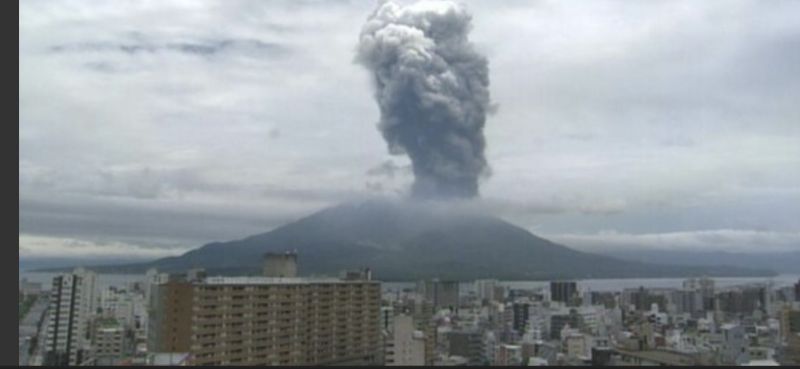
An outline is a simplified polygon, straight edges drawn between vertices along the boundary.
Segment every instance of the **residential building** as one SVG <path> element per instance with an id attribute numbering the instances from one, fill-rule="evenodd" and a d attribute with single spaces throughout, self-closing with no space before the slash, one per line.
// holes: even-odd
<path id="1" fill-rule="evenodd" d="M 111 318 L 102 318 L 96 321 L 92 349 L 92 354 L 95 365 L 114 365 L 121 359 L 129 354 L 129 345 L 130 343 L 126 334 L 127 330 L 123 324 L 115 319 Z"/>
<path id="2" fill-rule="evenodd" d="M 110 286 L 101 292 L 101 307 L 103 316 L 115 318 L 118 321 L 125 327 L 134 327 L 135 323 L 134 302 L 132 294 L 125 290 Z"/>
<path id="3" fill-rule="evenodd" d="M 740 325 L 728 323 L 721 326 L 720 328 L 722 344 L 721 350 L 722 360 L 722 364 L 737 365 L 749 361 L 746 340 L 743 327 Z"/>
<path id="4" fill-rule="evenodd" d="M 479 330 L 462 330 L 458 331 L 452 331 L 447 334 L 448 350 L 448 354 L 452 356 L 458 356 L 466 358 L 470 366 L 471 365 L 479 365 L 484 364 L 483 353 L 483 347 L 482 336 Z"/>
<path id="5" fill-rule="evenodd" d="M 432 280 L 420 281 L 417 285 L 418 292 L 427 300 L 433 303 L 435 309 L 450 308 L 454 310 L 458 308 L 459 304 L 459 281 L 443 281 L 436 279 Z"/>
<path id="6" fill-rule="evenodd" d="M 484 302 L 488 302 L 495 301 L 495 296 L 496 288 L 498 285 L 498 281 L 494 279 L 485 279 L 483 280 L 478 280 L 474 282 L 475 288 L 479 301 Z"/>
<path id="7" fill-rule="evenodd" d="M 531 307 L 531 303 L 512 303 L 513 323 L 513 329 L 520 333 L 524 333 L 529 319 L 529 311 Z"/>
<path id="8" fill-rule="evenodd" d="M 95 274 L 79 267 L 71 274 L 65 274 L 54 277 L 52 282 L 48 322 L 46 334 L 45 349 L 45 364 L 57 366 L 70 365 L 79 365 L 87 358 L 91 346 L 89 325 L 97 307 L 96 298 Z"/>
<path id="9" fill-rule="evenodd" d="M 381 335 L 380 302 L 380 283 L 369 280 L 344 280 L 328 278 L 215 277 L 210 277 L 194 286 L 193 299 L 191 349 L 191 365 L 283 365 L 382 364 L 384 347 Z"/>
<path id="10" fill-rule="evenodd" d="M 194 283 L 178 276 L 173 275 L 171 279 L 149 286 L 150 296 L 148 313 L 147 346 L 149 352 L 159 353 L 182 352 L 190 352 L 191 342 Z"/>
<path id="11" fill-rule="evenodd" d="M 574 304 L 577 297 L 577 283 L 574 281 L 550 281 L 550 289 L 551 301 L 561 302 L 569 306 Z"/>
<path id="12" fill-rule="evenodd" d="M 392 339 L 385 356 L 385 365 L 390 366 L 408 366 L 406 365 L 420 366 L 425 365 L 425 342 L 426 338 L 423 332 L 416 329 L 412 316 L 405 314 L 399 314 L 393 317 L 392 327 L 390 332 Z"/>
<path id="13" fill-rule="evenodd" d="M 293 252 L 275 253 L 271 252 L 264 255 L 263 275 L 267 277 L 288 277 L 292 278 L 297 276 L 297 254 Z"/>
<path id="14" fill-rule="evenodd" d="M 613 350 L 617 357 L 612 360 L 612 366 L 632 365 L 643 366 L 687 366 L 708 365 L 709 363 L 696 354 L 680 352 L 672 350 L 651 349 L 645 350 L 629 350 L 617 348 Z"/>
<path id="15" fill-rule="evenodd" d="M 495 365 L 502 366 L 517 366 L 522 364 L 522 349 L 520 345 L 502 344 L 497 347 L 495 362 Z"/>

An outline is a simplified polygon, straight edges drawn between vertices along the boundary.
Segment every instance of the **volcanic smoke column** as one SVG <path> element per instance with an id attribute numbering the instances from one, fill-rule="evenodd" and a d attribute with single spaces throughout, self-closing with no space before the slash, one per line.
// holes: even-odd
<path id="1" fill-rule="evenodd" d="M 488 166 L 484 156 L 485 142 L 483 133 L 487 112 L 490 108 L 488 65 L 486 58 L 476 52 L 467 38 L 471 17 L 461 5 L 448 1 L 422 1 L 403 7 L 392 2 L 382 3 L 368 19 L 361 32 L 356 60 L 370 70 L 374 76 L 375 96 L 380 109 L 381 119 L 378 125 L 393 155 L 407 154 L 411 159 L 415 180 L 411 194 L 416 197 L 474 197 L 478 195 L 478 178 L 488 174 Z"/>

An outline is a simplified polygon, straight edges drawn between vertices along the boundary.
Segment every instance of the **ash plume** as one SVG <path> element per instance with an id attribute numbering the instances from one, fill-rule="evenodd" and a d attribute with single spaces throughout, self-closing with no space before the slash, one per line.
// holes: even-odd
<path id="1" fill-rule="evenodd" d="M 361 31 L 356 60 L 370 71 L 374 80 L 375 96 L 380 109 L 381 118 L 378 127 L 387 143 L 391 154 L 398 155 L 406 154 L 410 157 L 415 178 L 411 193 L 414 197 L 429 198 L 476 197 L 479 191 L 478 179 L 488 173 L 488 165 L 484 155 L 485 143 L 483 132 L 487 114 L 490 109 L 488 62 L 486 58 L 475 51 L 467 36 L 471 28 L 471 16 L 461 5 L 450 1 L 422 1 L 405 6 L 390 2 L 383 2 L 370 16 Z"/>

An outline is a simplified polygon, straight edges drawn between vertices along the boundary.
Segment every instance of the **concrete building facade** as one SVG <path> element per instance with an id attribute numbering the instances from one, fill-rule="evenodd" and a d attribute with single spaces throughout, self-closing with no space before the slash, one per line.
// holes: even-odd
<path id="1" fill-rule="evenodd" d="M 95 327 L 92 347 L 95 364 L 102 365 L 113 365 L 120 359 L 128 353 L 128 344 L 125 325 L 113 318 L 111 319 L 100 319 Z"/>
<path id="2" fill-rule="evenodd" d="M 267 277 L 287 277 L 292 278 L 297 276 L 297 254 L 293 252 L 287 252 L 283 253 L 266 253 L 264 256 L 263 275 Z"/>
<path id="3" fill-rule="evenodd" d="M 356 280 L 252 277 L 213 277 L 194 285 L 190 358 L 190 365 L 292 365 L 369 364 L 378 365 L 383 363 L 383 341 L 381 337 L 380 298 L 380 285 L 377 281 Z"/>
<path id="4" fill-rule="evenodd" d="M 550 281 L 550 289 L 551 301 L 561 302 L 568 305 L 572 305 L 574 303 L 577 293 L 577 283 L 573 281 Z"/>
<path id="5" fill-rule="evenodd" d="M 194 288 L 193 283 L 185 280 L 175 279 L 151 285 L 149 289 L 150 300 L 148 304 L 148 312 L 147 347 L 150 352 L 186 352 L 190 351 L 191 338 L 193 298 Z"/>
<path id="6" fill-rule="evenodd" d="M 89 326 L 90 320 L 97 306 L 96 297 L 95 274 L 79 268 L 71 274 L 66 274 L 54 277 L 52 282 L 47 332 L 46 330 L 45 364 L 58 366 L 67 365 L 78 365 L 87 357 L 91 346 Z"/>
<path id="7" fill-rule="evenodd" d="M 425 365 L 425 353 L 426 347 L 425 336 L 422 331 L 417 330 L 412 316 L 404 314 L 399 314 L 394 316 L 390 333 L 392 338 L 385 357 L 385 365 L 390 366 L 420 366 Z"/>

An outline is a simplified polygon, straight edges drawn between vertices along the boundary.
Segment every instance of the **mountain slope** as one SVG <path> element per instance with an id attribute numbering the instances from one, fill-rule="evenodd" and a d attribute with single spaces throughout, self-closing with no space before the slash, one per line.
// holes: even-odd
<path id="1" fill-rule="evenodd" d="M 323 210 L 269 232 L 234 241 L 208 244 L 179 256 L 161 259 L 146 263 L 90 268 L 98 271 L 141 272 L 153 266 L 163 271 L 174 271 L 203 266 L 213 273 L 259 273 L 263 253 L 270 251 L 281 252 L 295 249 L 298 253 L 298 269 L 301 274 L 336 274 L 342 269 L 370 266 L 376 277 L 385 280 L 407 280 L 436 277 L 466 280 L 478 278 L 523 279 L 651 277 L 678 277 L 694 275 L 727 276 L 760 275 L 775 275 L 770 271 L 723 267 L 671 266 L 628 261 L 577 251 L 538 237 L 523 229 L 498 218 L 471 213 L 458 212 L 441 207 L 380 200 L 345 204 Z"/>

